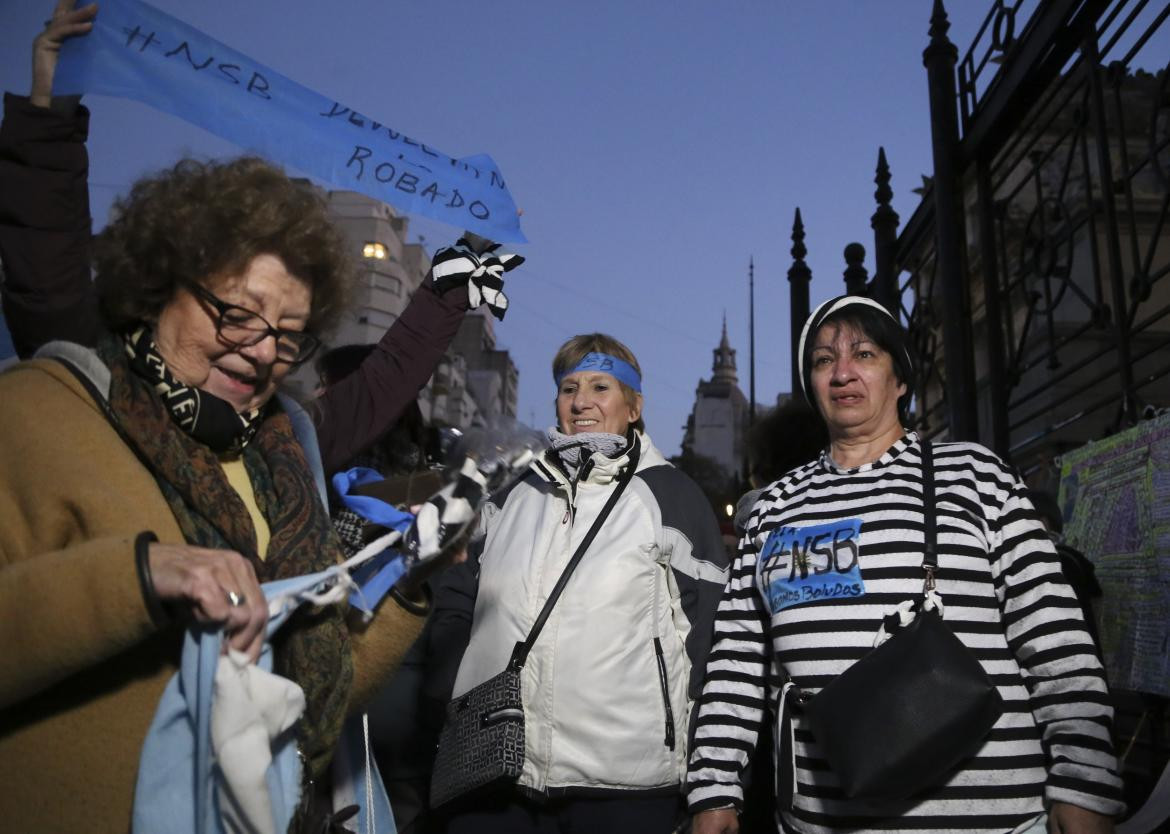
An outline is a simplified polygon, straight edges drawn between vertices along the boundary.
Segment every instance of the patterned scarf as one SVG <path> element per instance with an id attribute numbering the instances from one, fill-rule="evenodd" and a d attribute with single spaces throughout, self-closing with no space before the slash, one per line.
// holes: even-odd
<path id="1" fill-rule="evenodd" d="M 152 385 L 174 420 L 184 431 L 216 453 L 236 456 L 255 435 L 261 424 L 263 408 L 240 414 L 226 401 L 209 393 L 182 383 L 173 376 L 158 350 L 149 328 L 144 325 L 132 332 L 123 335 L 126 352 L 135 373 Z"/>
<path id="2" fill-rule="evenodd" d="M 272 531 L 265 560 L 258 557 L 254 524 L 238 492 L 230 485 L 212 448 L 184 429 L 182 417 L 164 403 L 165 394 L 157 393 L 158 373 L 140 376 L 117 338 L 105 338 L 97 351 L 111 372 L 110 405 L 131 442 L 149 466 L 189 545 L 236 550 L 251 562 L 261 582 L 296 576 L 324 569 L 340 561 L 340 547 L 318 495 L 303 450 L 295 438 L 288 418 L 273 402 L 251 430 L 252 440 L 241 452 L 259 509 Z M 320 778 L 330 761 L 347 710 L 353 671 L 348 631 L 340 605 L 323 608 L 302 608 L 281 630 L 274 642 L 275 670 L 303 687 L 308 705 L 298 725 L 298 740 L 311 778 Z"/>

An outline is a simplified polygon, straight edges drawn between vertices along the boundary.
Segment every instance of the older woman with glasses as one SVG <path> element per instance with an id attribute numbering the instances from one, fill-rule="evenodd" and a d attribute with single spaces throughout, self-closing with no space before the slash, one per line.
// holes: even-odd
<path id="1" fill-rule="evenodd" d="M 0 818 L 10 831 L 128 830 L 140 750 L 164 687 L 177 669 L 183 624 L 222 628 L 227 646 L 255 659 L 261 651 L 268 614 L 259 582 L 310 574 L 341 562 L 342 551 L 321 498 L 322 456 L 326 472 L 383 429 L 365 399 L 375 398 L 367 379 L 340 384 L 315 418 L 323 456 L 309 443 L 314 425 L 276 390 L 292 368 L 313 356 L 321 334 L 342 310 L 350 269 L 343 238 L 331 223 L 319 193 L 257 158 L 221 162 L 185 162 L 136 184 L 94 246 L 96 308 L 102 329 L 90 346 L 60 343 L 48 346 L 52 355 L 17 365 L 0 376 L 0 602 L 5 648 L 0 664 Z M 427 605 L 416 576 L 402 579 L 368 628 L 353 627 L 338 604 L 299 611 L 278 634 L 274 647 L 275 671 L 301 686 L 307 705 L 294 730 L 308 780 L 320 786 L 347 714 L 366 702 L 418 634 Z M 39 103 L 8 98 L 3 136 L 6 164 L 73 172 L 84 154 L 75 125 Z M 94 7 L 75 11 L 63 0 L 37 47 L 83 31 Z M 404 384 L 422 384 L 430 372 L 420 348 Z M 458 306 L 426 288 L 419 304 Z M 293 827 L 307 831 L 310 791 Z M 12 244 L 10 215 L 5 217 L 5 245 Z"/>
<path id="2" fill-rule="evenodd" d="M 177 667 L 181 623 L 189 620 L 223 628 L 227 646 L 257 657 L 268 616 L 259 582 L 310 573 L 340 562 L 341 552 L 307 457 L 276 388 L 293 367 L 313 355 L 317 332 L 339 308 L 346 272 L 342 242 L 316 196 L 262 161 L 247 158 L 227 163 L 187 163 L 137 185 L 97 244 L 97 292 L 108 331 L 92 350 L 75 345 L 57 351 L 68 361 L 44 358 L 18 365 L 0 377 L 0 606 L 8 624 L 0 677 L 0 768 L 7 784 L 0 812 L 13 830 L 110 830 L 128 827 L 139 750 L 164 686 Z M 311 777 L 324 773 L 350 705 L 362 703 L 418 634 L 426 601 L 407 586 L 381 610 L 368 633 L 351 632 L 340 606 L 328 607 L 295 619 L 275 644 L 276 669 L 304 689 L 308 704 L 296 732 Z M 217 227 L 209 247 L 176 247 L 183 230 L 201 224 Z"/>

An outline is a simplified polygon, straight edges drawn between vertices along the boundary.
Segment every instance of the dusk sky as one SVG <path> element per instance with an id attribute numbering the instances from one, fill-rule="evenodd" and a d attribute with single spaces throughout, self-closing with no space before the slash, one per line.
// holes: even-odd
<path id="1" fill-rule="evenodd" d="M 506 281 L 512 307 L 497 329 L 498 346 L 509 349 L 520 371 L 519 419 L 543 428 L 553 421 L 550 361 L 557 347 L 570 335 L 600 329 L 629 344 L 643 366 L 647 430 L 667 455 L 677 453 L 699 378 L 708 377 L 724 311 L 745 394 L 748 390 L 748 260 L 755 259 L 757 400 L 768 404 L 789 388 L 788 270 L 792 213 L 799 205 L 806 225 L 814 303 L 842 292 L 843 247 L 852 240 L 863 242 L 872 274 L 873 173 L 879 146 L 884 146 L 893 174 L 894 206 L 904 222 L 915 209 L 922 174 L 931 170 L 926 78 L 921 56 L 927 42 L 931 0 L 739 0 L 727 4 L 686 0 L 598 0 L 590 3 L 351 0 L 329 3 L 264 0 L 158 0 L 153 4 L 302 84 L 452 155 L 492 154 L 524 214 L 526 264 Z M 185 156 L 232 156 L 243 149 L 138 103 L 91 95 L 91 198 L 96 231 L 105 223 L 110 203 L 137 178 Z M 0 0 L 0 83 L 7 91 L 28 92 L 30 41 L 52 9 L 51 2 Z M 981 0 L 950 0 L 951 38 L 964 53 L 991 3 Z M 411 238 L 422 234 L 430 250 L 457 237 L 458 229 L 412 218 Z"/>

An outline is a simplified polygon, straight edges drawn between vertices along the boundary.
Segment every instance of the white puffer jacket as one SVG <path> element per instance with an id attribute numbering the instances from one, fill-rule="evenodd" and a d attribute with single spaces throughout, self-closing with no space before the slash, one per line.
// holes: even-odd
<path id="1" fill-rule="evenodd" d="M 665 460 L 645 434 L 637 434 L 640 455 L 636 473 L 572 575 L 529 656 L 522 675 L 526 744 L 521 786 L 543 793 L 607 790 L 676 790 L 685 778 L 689 720 L 710 645 L 713 614 L 726 580 L 728 560 L 713 512 L 695 483 Z M 610 459 L 597 453 L 580 469 L 584 477 L 575 484 L 549 456 L 536 461 L 529 475 L 485 514 L 486 531 L 471 636 L 453 689 L 455 698 L 503 670 L 517 642 L 523 641 L 565 566 L 605 504 L 629 455 Z"/>

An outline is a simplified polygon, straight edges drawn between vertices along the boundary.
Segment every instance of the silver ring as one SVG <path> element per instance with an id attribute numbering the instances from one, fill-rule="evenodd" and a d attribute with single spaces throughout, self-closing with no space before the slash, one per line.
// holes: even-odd
<path id="1" fill-rule="evenodd" d="M 232 607 L 239 607 L 244 605 L 246 601 L 246 596 L 229 589 L 226 593 L 227 600 Z"/>

